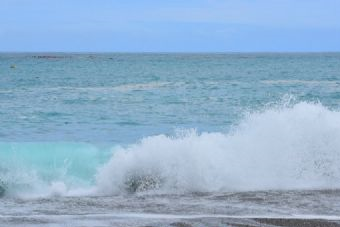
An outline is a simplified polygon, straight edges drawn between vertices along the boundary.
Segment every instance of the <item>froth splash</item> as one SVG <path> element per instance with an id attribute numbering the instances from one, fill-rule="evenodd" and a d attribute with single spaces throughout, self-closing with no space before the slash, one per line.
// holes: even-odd
<path id="1" fill-rule="evenodd" d="M 101 152 L 94 149 L 90 151 L 88 147 L 79 148 L 74 152 L 65 152 L 58 156 L 59 162 L 46 175 L 46 169 L 41 167 L 51 155 L 46 152 L 39 152 L 45 158 L 26 160 L 32 163 L 12 162 L 11 169 L 4 164 L 14 157 L 12 150 L 1 151 L 0 170 L 0 188 L 6 188 L 9 194 L 17 194 L 42 193 L 38 189 L 44 188 L 44 195 L 109 195 L 125 193 L 133 193 L 141 191 L 157 192 L 161 191 L 173 193 L 254 190 L 287 189 L 340 188 L 340 112 L 328 109 L 319 103 L 300 102 L 289 106 L 272 107 L 260 112 L 249 114 L 236 126 L 228 133 L 198 133 L 193 130 L 180 133 L 172 137 L 161 135 L 144 138 L 138 143 L 125 147 L 114 147 L 111 156 L 105 159 Z M 67 165 L 59 160 L 70 160 Z M 57 169 L 60 173 L 52 172 Z M 80 156 L 82 161 L 77 161 Z"/>
<path id="2" fill-rule="evenodd" d="M 263 112 L 250 114 L 231 132 L 227 134 L 217 133 L 203 133 L 199 135 L 193 131 L 174 137 L 169 137 L 162 135 L 145 138 L 139 143 L 126 148 L 118 149 L 107 164 L 98 171 L 97 178 L 98 190 L 106 194 L 117 193 L 127 190 L 144 190 L 145 188 L 175 191 L 216 191 L 309 188 L 324 188 L 340 186 L 340 112 L 331 111 L 320 104 L 312 104 L 303 102 L 290 107 L 272 108 Z"/>

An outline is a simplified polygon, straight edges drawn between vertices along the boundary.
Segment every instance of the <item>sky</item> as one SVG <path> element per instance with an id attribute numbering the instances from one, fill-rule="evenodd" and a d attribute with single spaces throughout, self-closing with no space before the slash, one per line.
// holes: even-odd
<path id="1" fill-rule="evenodd" d="M 340 51 L 340 0 L 162 0 L 96 0 L 0 0 L 0 52 L 48 52 L 52 51 L 61 52 L 299 52 Z"/>

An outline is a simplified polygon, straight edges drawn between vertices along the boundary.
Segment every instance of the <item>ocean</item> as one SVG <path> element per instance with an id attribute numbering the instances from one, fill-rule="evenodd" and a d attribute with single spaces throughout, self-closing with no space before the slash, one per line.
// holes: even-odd
<path id="1" fill-rule="evenodd" d="M 340 90 L 340 53 L 112 53 L 0 53 L 0 226 L 73 226 L 175 226 L 179 227 L 200 226 L 261 226 L 266 219 L 331 220 L 340 225 Z"/>

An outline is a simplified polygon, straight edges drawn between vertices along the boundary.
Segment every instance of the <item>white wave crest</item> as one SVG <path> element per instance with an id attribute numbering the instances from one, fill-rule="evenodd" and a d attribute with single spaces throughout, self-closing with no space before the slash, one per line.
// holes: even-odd
<path id="1" fill-rule="evenodd" d="M 275 189 L 286 189 L 333 188 L 340 187 L 340 112 L 330 110 L 320 104 L 302 102 L 289 107 L 271 108 L 265 111 L 250 114 L 231 132 L 227 134 L 217 133 L 205 133 L 199 134 L 192 130 L 173 137 L 161 135 L 144 138 L 139 143 L 123 148 L 116 149 L 109 162 L 99 169 L 96 177 L 97 185 L 97 193 L 106 194 L 115 194 L 127 191 L 140 191 L 149 189 L 181 192 L 202 191 L 260 190 Z"/>

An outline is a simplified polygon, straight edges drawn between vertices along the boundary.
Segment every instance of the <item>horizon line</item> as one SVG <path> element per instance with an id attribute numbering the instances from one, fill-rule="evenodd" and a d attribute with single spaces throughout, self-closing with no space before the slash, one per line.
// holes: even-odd
<path id="1" fill-rule="evenodd" d="M 340 53 L 340 50 L 337 50 L 333 51 L 0 51 L 0 54 L 316 54 L 323 53 L 325 54 L 330 53 L 328 54 Z"/>

